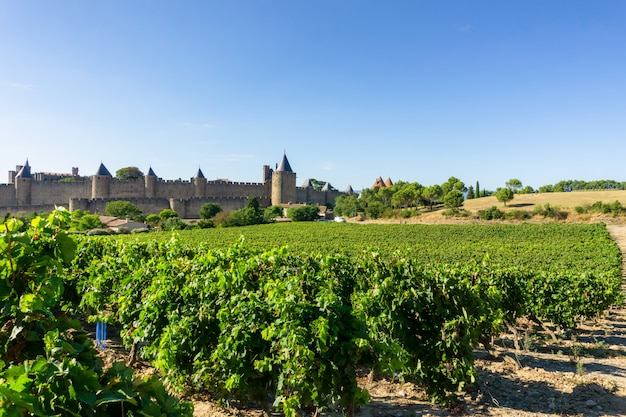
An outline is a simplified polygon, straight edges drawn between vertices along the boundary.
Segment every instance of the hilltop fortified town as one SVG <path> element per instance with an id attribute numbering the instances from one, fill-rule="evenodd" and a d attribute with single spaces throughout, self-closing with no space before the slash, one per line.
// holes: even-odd
<path id="1" fill-rule="evenodd" d="M 56 206 L 66 206 L 72 211 L 79 209 L 95 213 L 103 213 L 107 202 L 119 200 L 130 201 L 142 210 L 144 214 L 156 214 L 165 209 L 175 210 L 181 218 L 198 218 L 198 211 L 203 203 L 216 203 L 226 210 L 234 210 L 244 207 L 249 197 L 256 197 L 263 208 L 272 205 L 305 204 L 327 205 L 333 203 L 338 196 L 344 193 L 332 189 L 328 183 L 319 191 L 314 189 L 310 180 L 305 181 L 300 187 L 296 187 L 296 174 L 292 169 L 285 154 L 274 171 L 267 165 L 263 166 L 262 183 L 233 182 L 226 180 L 207 180 L 199 168 L 196 173 L 189 181 L 177 180 L 161 180 L 151 168 L 143 178 L 124 180 L 114 178 L 102 162 L 93 176 L 78 176 L 78 168 L 73 168 L 70 174 L 33 173 L 27 160 L 23 166 L 17 166 L 15 171 L 9 171 L 9 184 L 0 184 L 0 216 L 9 213 L 26 213 L 51 211 Z M 345 193 L 350 193 L 352 189 L 349 185 Z"/>

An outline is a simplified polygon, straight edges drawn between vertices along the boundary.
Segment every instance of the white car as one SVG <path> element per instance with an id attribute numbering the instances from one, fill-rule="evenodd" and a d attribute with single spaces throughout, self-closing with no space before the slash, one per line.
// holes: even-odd
<path id="1" fill-rule="evenodd" d="M 335 217 L 334 221 L 337 222 L 346 222 L 346 219 L 342 217 Z"/>

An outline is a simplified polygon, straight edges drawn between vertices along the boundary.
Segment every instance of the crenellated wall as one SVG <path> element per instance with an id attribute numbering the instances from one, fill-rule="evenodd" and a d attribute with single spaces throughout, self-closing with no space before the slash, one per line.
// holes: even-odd
<path id="1" fill-rule="evenodd" d="M 53 210 L 55 206 L 69 206 L 70 210 L 82 209 L 94 213 L 103 213 L 107 202 L 118 200 L 127 200 L 138 206 L 144 214 L 157 214 L 165 209 L 174 209 L 182 218 L 197 218 L 200 206 L 205 203 L 217 203 L 225 210 L 235 210 L 244 207 L 249 197 L 256 197 L 262 207 L 283 203 L 304 203 L 326 205 L 334 203 L 335 198 L 343 193 L 336 191 L 316 191 L 309 187 L 299 188 L 295 186 L 296 173 L 289 171 L 275 172 L 266 165 L 263 168 L 263 182 L 233 182 L 226 180 L 217 180 L 209 181 L 202 177 L 189 180 L 163 180 L 153 175 L 134 180 L 119 180 L 104 172 L 89 177 L 75 176 L 72 182 L 60 182 L 35 173 L 32 177 L 14 178 L 12 184 L 0 184 L 0 214 L 13 213 L 29 213 Z"/>

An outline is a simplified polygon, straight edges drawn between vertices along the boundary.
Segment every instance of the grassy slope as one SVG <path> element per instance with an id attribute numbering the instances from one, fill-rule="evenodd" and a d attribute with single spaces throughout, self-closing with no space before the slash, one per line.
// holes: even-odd
<path id="1" fill-rule="evenodd" d="M 484 210 L 494 206 L 503 211 L 518 210 L 533 211 L 536 206 L 544 206 L 548 204 L 553 207 L 569 212 L 567 222 L 608 221 L 615 223 L 626 223 L 626 219 L 614 218 L 610 216 L 600 216 L 592 214 L 579 215 L 574 211 L 574 207 L 590 205 L 598 201 L 605 203 L 611 203 L 618 201 L 626 208 L 626 191 L 616 190 L 612 191 L 586 191 L 555 193 L 517 194 L 506 206 L 497 200 L 495 196 L 466 200 L 462 207 L 474 215 L 480 210 Z M 450 221 L 442 215 L 442 209 L 431 213 L 425 212 L 415 220 L 419 222 L 434 223 Z M 533 220 L 541 220 L 536 218 Z"/>

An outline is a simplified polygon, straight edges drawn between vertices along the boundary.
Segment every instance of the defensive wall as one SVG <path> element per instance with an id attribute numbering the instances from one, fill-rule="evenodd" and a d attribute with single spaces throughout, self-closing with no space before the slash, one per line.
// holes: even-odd
<path id="1" fill-rule="evenodd" d="M 205 203 L 217 203 L 225 210 L 234 210 L 244 207 L 249 197 L 256 197 L 262 207 L 292 203 L 325 205 L 334 204 L 335 199 L 344 193 L 328 187 L 321 191 L 316 190 L 311 186 L 295 187 L 296 174 L 291 168 L 284 154 L 275 171 L 263 165 L 263 182 L 233 182 L 226 180 L 207 180 L 199 169 L 197 174 L 189 180 L 164 180 L 155 176 L 151 168 L 148 175 L 137 179 L 123 180 L 112 177 L 102 163 L 96 174 L 89 176 L 77 176 L 78 168 L 73 168 L 72 176 L 64 174 L 44 175 L 39 173 L 31 174 L 28 160 L 24 166 L 17 166 L 18 170 L 9 172 L 10 184 L 0 184 L 0 215 L 49 211 L 56 206 L 65 206 L 72 210 L 80 209 L 103 214 L 107 202 L 121 200 L 129 201 L 141 209 L 144 214 L 157 214 L 164 209 L 174 209 L 182 218 L 197 218 L 200 207 Z"/>

